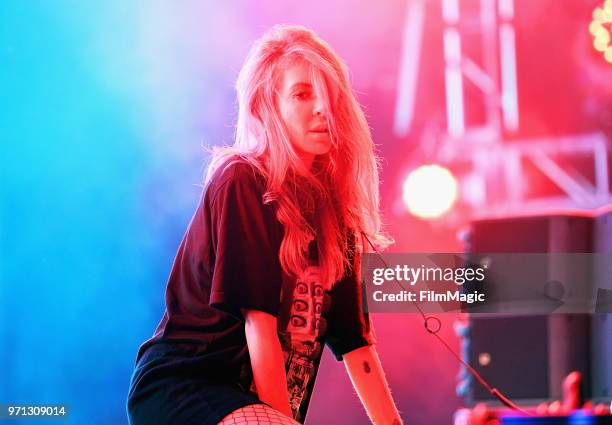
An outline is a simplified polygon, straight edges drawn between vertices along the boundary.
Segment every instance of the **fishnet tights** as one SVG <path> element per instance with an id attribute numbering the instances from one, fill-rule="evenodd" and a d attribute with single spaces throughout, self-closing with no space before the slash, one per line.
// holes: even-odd
<path id="1" fill-rule="evenodd" d="M 300 424 L 291 418 L 272 408 L 264 404 L 253 404 L 237 409 L 221 420 L 218 425 L 298 425 Z"/>

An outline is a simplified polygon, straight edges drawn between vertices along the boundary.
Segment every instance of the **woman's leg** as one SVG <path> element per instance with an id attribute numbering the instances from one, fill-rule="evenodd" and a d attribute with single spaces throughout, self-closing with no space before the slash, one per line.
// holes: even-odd
<path id="1" fill-rule="evenodd" d="M 299 425 L 298 422 L 267 405 L 263 404 L 253 404 L 237 409 L 222 419 L 218 425 Z"/>

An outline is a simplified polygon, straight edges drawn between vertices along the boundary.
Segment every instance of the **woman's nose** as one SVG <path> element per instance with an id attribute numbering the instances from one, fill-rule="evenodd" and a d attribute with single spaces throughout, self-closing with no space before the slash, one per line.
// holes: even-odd
<path id="1" fill-rule="evenodd" d="M 325 104 L 322 98 L 316 95 L 315 99 L 313 111 L 315 115 L 319 115 L 321 116 L 325 115 Z"/>

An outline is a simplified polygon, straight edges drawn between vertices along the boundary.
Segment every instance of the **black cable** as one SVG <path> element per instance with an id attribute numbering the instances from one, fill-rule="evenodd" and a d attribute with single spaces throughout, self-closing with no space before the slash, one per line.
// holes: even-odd
<path id="1" fill-rule="evenodd" d="M 424 326 L 427 332 L 435 336 L 460 363 L 465 366 L 487 391 L 505 405 L 510 408 L 529 416 L 534 416 L 534 415 L 521 408 L 504 395 L 496 388 L 492 388 L 480 374 L 462 358 L 456 352 L 438 333 L 442 328 L 441 320 L 435 316 L 427 316 L 421 308 L 417 300 L 411 301 L 424 320 Z M 389 268 L 381 253 L 376 249 L 368 237 L 364 232 L 361 232 L 363 237 L 367 240 L 370 246 L 377 255 L 387 269 Z M 395 279 L 392 280 L 403 290 L 406 289 Z M 437 324 L 435 328 L 430 325 L 430 321 Z"/>

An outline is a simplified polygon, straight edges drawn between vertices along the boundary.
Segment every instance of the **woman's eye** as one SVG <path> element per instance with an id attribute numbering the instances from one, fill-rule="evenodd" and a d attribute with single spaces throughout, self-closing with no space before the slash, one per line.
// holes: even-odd
<path id="1" fill-rule="evenodd" d="M 294 94 L 294 98 L 298 99 L 299 100 L 304 100 L 308 99 L 309 95 L 309 93 L 304 91 L 302 91 Z"/>

